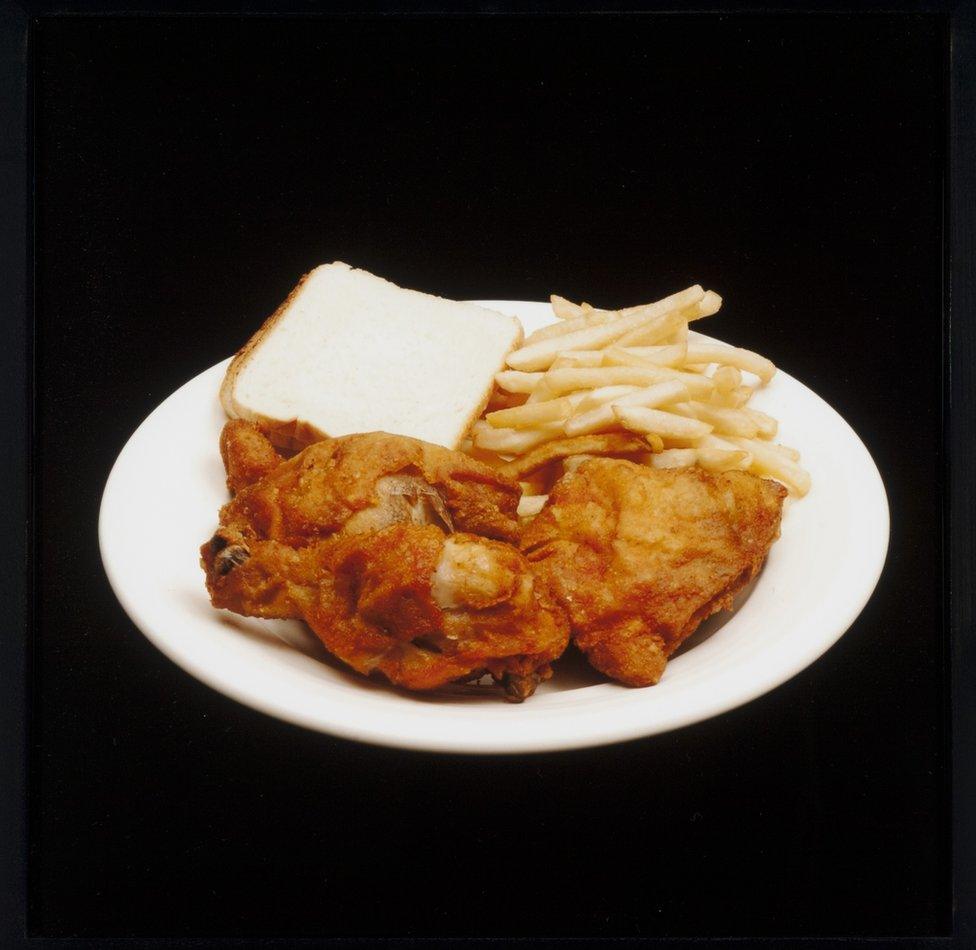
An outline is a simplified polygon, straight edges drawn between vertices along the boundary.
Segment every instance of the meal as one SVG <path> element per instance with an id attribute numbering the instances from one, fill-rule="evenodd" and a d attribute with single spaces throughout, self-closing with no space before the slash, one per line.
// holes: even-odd
<path id="1" fill-rule="evenodd" d="M 696 286 L 650 305 L 609 312 L 552 297 L 558 322 L 525 338 L 518 320 L 485 309 L 407 290 L 338 262 L 312 271 L 231 362 L 219 396 L 229 419 L 218 441 L 231 499 L 221 508 L 218 527 L 200 550 L 212 606 L 248 616 L 304 620 L 333 656 L 356 671 L 409 690 L 495 688 L 512 702 L 529 697 L 567 648 L 581 650 L 593 667 L 618 682 L 641 687 L 659 682 L 669 657 L 711 613 L 731 607 L 733 597 L 760 569 L 779 532 L 785 495 L 806 493 L 810 483 L 793 450 L 775 444 L 776 420 L 746 406 L 754 386 L 769 381 L 776 368 L 756 353 L 689 339 L 688 322 L 718 311 L 720 297 Z"/>

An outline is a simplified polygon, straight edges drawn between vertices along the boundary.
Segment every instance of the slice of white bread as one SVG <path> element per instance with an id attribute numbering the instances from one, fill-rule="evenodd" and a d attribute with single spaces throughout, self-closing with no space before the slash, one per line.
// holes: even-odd
<path id="1" fill-rule="evenodd" d="M 219 394 L 227 416 L 255 421 L 278 447 L 297 450 L 324 437 L 378 431 L 410 436 L 450 448 L 457 448 L 473 421 L 481 414 L 489 398 L 495 373 L 504 367 L 506 355 L 521 344 L 523 333 L 519 320 L 472 304 L 457 302 L 403 288 L 360 269 L 336 261 L 308 272 L 276 311 L 231 361 Z"/>

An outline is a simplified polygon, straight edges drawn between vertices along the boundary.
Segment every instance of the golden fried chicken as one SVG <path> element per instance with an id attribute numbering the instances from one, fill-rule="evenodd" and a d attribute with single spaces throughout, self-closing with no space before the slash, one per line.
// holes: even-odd
<path id="1" fill-rule="evenodd" d="M 549 663 L 564 652 L 569 636 L 567 619 L 542 582 L 537 582 L 528 563 L 514 546 L 465 533 L 447 534 L 435 525 L 396 524 L 373 534 L 357 534 L 339 542 L 330 556 L 331 582 L 318 585 L 316 600 L 303 614 L 329 651 L 363 674 L 379 671 L 390 681 L 414 690 L 432 689 L 449 682 L 470 680 L 486 672 L 505 686 L 510 699 L 521 700 L 533 692 L 537 683 L 551 675 Z"/>
<path id="2" fill-rule="evenodd" d="M 220 512 L 220 527 L 200 551 L 213 605 L 249 616 L 304 619 L 332 653 L 361 673 L 378 672 L 407 689 L 432 689 L 451 681 L 472 679 L 486 672 L 504 683 L 510 699 L 522 699 L 550 674 L 549 663 L 564 651 L 569 635 L 565 615 L 512 542 L 518 542 L 518 484 L 494 470 L 459 453 L 409 438 L 377 432 L 325 440 L 274 466 L 255 426 L 228 422 L 220 443 L 234 497 Z M 250 476 L 264 472 L 254 483 L 246 484 Z"/>
<path id="3" fill-rule="evenodd" d="M 683 469 L 653 469 L 622 460 L 593 459 L 557 481 L 543 510 L 525 527 L 520 548 L 550 584 L 557 599 L 569 613 L 573 639 L 595 668 L 628 685 L 645 686 L 659 682 L 668 658 L 707 616 L 731 606 L 734 595 L 758 572 L 778 534 L 785 489 L 776 482 L 737 471 L 715 474 L 695 467 Z"/>
<path id="4" fill-rule="evenodd" d="M 226 473 L 228 490 L 232 496 L 245 487 L 255 482 L 275 469 L 283 460 L 272 444 L 254 424 L 240 419 L 235 419 L 227 422 L 222 430 L 219 442 L 220 452 Z"/>
<path id="5" fill-rule="evenodd" d="M 238 490 L 233 500 L 223 507 L 220 514 L 222 531 L 228 536 L 235 530 L 298 547 L 339 533 L 362 533 L 406 520 L 422 523 L 439 520 L 448 530 L 465 531 L 515 543 L 519 532 L 516 513 L 520 491 L 516 483 L 496 470 L 455 451 L 407 437 L 378 432 L 323 440 L 285 461 L 269 466 L 266 451 L 271 445 L 253 424 L 239 421 L 227 423 L 221 441 L 229 476 Z M 241 485 L 243 472 L 259 475 L 252 485 Z"/>

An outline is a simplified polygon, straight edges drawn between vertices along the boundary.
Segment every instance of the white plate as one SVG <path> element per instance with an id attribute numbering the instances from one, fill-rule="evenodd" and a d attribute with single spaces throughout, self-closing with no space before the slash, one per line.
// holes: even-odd
<path id="1" fill-rule="evenodd" d="M 756 583 L 738 598 L 736 610 L 712 617 L 671 661 L 659 685 L 639 690 L 603 681 L 582 662 L 566 656 L 556 667 L 556 676 L 523 705 L 510 705 L 496 698 L 418 695 L 396 690 L 347 671 L 329 658 L 303 623 L 242 618 L 210 607 L 197 550 L 215 529 L 218 509 L 227 497 L 217 440 L 224 418 L 217 396 L 226 361 L 191 379 L 150 414 L 125 445 L 108 479 L 101 506 L 99 530 L 103 562 L 114 591 L 134 623 L 171 659 L 210 686 L 259 710 L 323 732 L 378 744 L 448 752 L 487 753 L 529 752 L 593 746 L 664 732 L 722 713 L 772 689 L 814 662 L 848 629 L 873 592 L 886 556 L 889 526 L 886 494 L 876 467 L 857 435 L 826 402 L 782 371 L 750 402 L 781 420 L 779 441 L 799 449 L 814 486 L 806 498 L 788 503 L 781 535 Z M 528 332 L 552 320 L 548 304 L 481 300 L 486 306 L 520 316 Z"/>

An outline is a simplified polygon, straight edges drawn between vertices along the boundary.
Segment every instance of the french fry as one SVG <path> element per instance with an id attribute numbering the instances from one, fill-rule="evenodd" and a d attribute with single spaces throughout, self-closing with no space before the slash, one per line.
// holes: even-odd
<path id="1" fill-rule="evenodd" d="M 741 372 L 737 367 L 723 365 L 718 367 L 712 376 L 717 392 L 724 393 L 730 392 L 742 385 L 742 376 Z"/>
<path id="2" fill-rule="evenodd" d="M 701 300 L 696 304 L 697 314 L 689 320 L 705 318 L 713 315 L 721 309 L 722 303 L 722 297 L 718 294 L 710 290 L 705 292 Z"/>
<path id="3" fill-rule="evenodd" d="M 505 409 L 524 404 L 527 400 L 526 394 L 508 392 L 496 386 L 492 389 L 486 409 L 489 412 L 501 409 Z"/>
<path id="4" fill-rule="evenodd" d="M 540 341 L 564 336 L 591 327 L 600 326 L 619 316 L 616 311 L 604 311 L 591 308 L 584 310 L 581 304 L 581 312 L 580 316 L 564 320 L 557 323 L 545 326 L 526 336 L 523 342 L 523 347 Z"/>
<path id="5" fill-rule="evenodd" d="M 621 347 L 613 345 L 607 347 L 603 352 L 603 365 L 612 366 L 656 366 L 677 367 L 685 362 L 686 344 L 672 344 L 668 345 L 641 347 Z"/>
<path id="6" fill-rule="evenodd" d="M 522 518 L 533 517 L 539 513 L 544 507 L 548 499 L 548 495 L 527 495 L 523 494 L 519 501 L 517 509 L 517 515 Z"/>
<path id="7" fill-rule="evenodd" d="M 529 373 L 511 370 L 505 370 L 495 374 L 495 382 L 498 387 L 508 392 L 515 393 L 531 394 L 542 379 L 545 374 L 541 372 Z"/>
<path id="8" fill-rule="evenodd" d="M 520 406 L 490 412 L 484 417 L 493 428 L 531 428 L 543 423 L 558 421 L 564 421 L 570 417 L 578 401 L 568 397 L 564 397 L 546 401 L 524 404 Z"/>
<path id="9" fill-rule="evenodd" d="M 690 363 L 713 362 L 726 366 L 730 366 L 753 373 L 766 385 L 776 373 L 776 367 L 771 361 L 751 351 L 739 348 L 711 344 L 689 343 L 686 360 Z"/>
<path id="10" fill-rule="evenodd" d="M 533 428 L 519 430 L 512 428 L 495 428 L 482 420 L 472 426 L 472 434 L 474 445 L 478 448 L 506 455 L 520 455 L 545 442 L 562 435 L 562 428 L 560 423 L 545 423 Z"/>
<path id="11" fill-rule="evenodd" d="M 785 445 L 769 442 L 771 443 L 766 443 L 768 448 L 779 452 L 792 462 L 799 462 L 801 458 L 800 452 L 794 448 L 789 447 Z"/>
<path id="12" fill-rule="evenodd" d="M 685 468 L 695 464 L 697 457 L 697 449 L 666 448 L 652 457 L 650 464 L 656 468 Z"/>
<path id="13" fill-rule="evenodd" d="M 632 306 L 618 311 L 621 316 L 630 316 L 650 307 L 660 308 L 664 310 L 671 309 L 692 309 L 696 312 L 702 302 L 710 299 L 709 294 L 713 300 L 717 298 L 720 304 L 722 298 L 710 291 L 703 291 L 698 284 L 686 290 L 661 299 L 650 304 Z M 694 300 L 688 299 L 682 295 L 688 295 L 691 290 L 699 291 Z"/>
<path id="14" fill-rule="evenodd" d="M 553 392 L 558 394 L 582 389 L 595 390 L 610 386 L 629 385 L 646 386 L 662 380 L 663 374 L 659 368 L 609 367 L 600 368 L 563 368 L 551 369 L 544 375 L 545 385 Z"/>
<path id="15" fill-rule="evenodd" d="M 591 455 L 628 454 L 651 450 L 661 450 L 661 440 L 626 432 L 616 432 L 571 438 L 557 438 L 540 445 L 518 458 L 514 458 L 500 467 L 503 473 L 517 480 L 524 479 L 558 459 L 581 454 Z"/>
<path id="16" fill-rule="evenodd" d="M 670 336 L 661 341 L 664 344 L 687 344 L 689 337 L 689 330 L 687 321 L 685 319 Z"/>
<path id="17" fill-rule="evenodd" d="M 583 397 L 575 409 L 578 414 L 608 403 L 621 396 L 638 391 L 641 387 L 630 385 L 613 385 L 585 391 Z"/>
<path id="18" fill-rule="evenodd" d="M 551 368 L 561 368 L 572 366 L 583 368 L 589 368 L 598 367 L 604 364 L 605 350 L 583 350 L 561 353 L 553 362 Z"/>
<path id="19" fill-rule="evenodd" d="M 700 439 L 696 446 L 696 451 L 703 450 L 718 453 L 741 453 L 741 457 L 736 462 L 723 469 L 734 468 L 745 471 L 749 469 L 753 463 L 753 456 L 748 451 L 721 437 L 714 434 L 710 434 Z"/>
<path id="20" fill-rule="evenodd" d="M 618 340 L 618 345 L 627 346 L 646 344 L 656 344 L 666 342 L 671 335 L 680 334 L 679 339 L 673 342 L 680 342 L 687 339 L 687 323 L 716 314 L 721 306 L 722 298 L 717 294 L 711 291 L 706 291 L 700 300 L 677 311 L 681 321 L 674 330 L 663 334 L 655 327 L 638 328 L 626 334 Z"/>
<path id="21" fill-rule="evenodd" d="M 748 385 L 744 385 L 736 388 L 731 394 L 729 399 L 730 405 L 734 408 L 740 408 L 745 406 L 754 393 L 754 388 Z"/>
<path id="22" fill-rule="evenodd" d="M 775 437 L 778 430 L 778 423 L 776 419 L 758 410 L 747 408 L 740 409 L 756 424 L 760 437 L 767 439 L 771 439 Z"/>
<path id="23" fill-rule="evenodd" d="M 569 437 L 573 437 L 592 433 L 603 432 L 620 427 L 620 423 L 613 411 L 613 404 L 607 404 L 566 420 L 563 425 L 563 431 Z"/>
<path id="24" fill-rule="evenodd" d="M 744 411 L 716 406 L 698 401 L 692 402 L 677 403 L 671 406 L 671 411 L 685 417 L 707 422 L 715 433 L 721 435 L 734 435 L 746 438 L 755 438 L 759 433 L 758 425 Z"/>
<path id="25" fill-rule="evenodd" d="M 632 431 L 654 434 L 663 438 L 696 439 L 712 432 L 712 425 L 697 419 L 689 418 L 660 410 L 633 406 L 613 406 L 613 412 L 624 427 Z"/>
<path id="26" fill-rule="evenodd" d="M 669 315 L 672 319 L 667 322 L 655 322 L 626 333 L 617 340 L 617 345 L 628 348 L 637 345 L 662 345 L 676 333 L 683 326 L 687 326 L 685 319 L 679 311 Z"/>
<path id="27" fill-rule="evenodd" d="M 620 366 L 593 368 L 566 368 L 550 370 L 539 385 L 545 385 L 556 395 L 582 389 L 596 389 L 607 386 L 622 385 L 633 385 L 643 387 L 670 380 L 679 380 L 685 384 L 692 398 L 709 397 L 715 386 L 710 378 L 663 367 L 638 367 Z"/>
<path id="28" fill-rule="evenodd" d="M 746 450 L 733 448 L 729 450 L 698 447 L 695 450 L 697 456 L 696 461 L 699 466 L 709 471 L 722 472 L 733 470 L 744 470 L 748 467 L 744 463 L 752 458 Z"/>
<path id="29" fill-rule="evenodd" d="M 711 395 L 709 401 L 712 405 L 729 408 L 738 409 L 744 407 L 753 394 L 752 388 L 745 386 L 740 386 L 728 392 L 723 393 L 716 389 Z"/>
<path id="30" fill-rule="evenodd" d="M 550 297 L 550 301 L 553 312 L 556 317 L 562 320 L 572 319 L 583 315 L 583 309 L 578 305 L 573 303 L 567 299 L 553 293 Z"/>
<path id="31" fill-rule="evenodd" d="M 714 291 L 707 290 L 699 301 L 684 308 L 682 313 L 687 324 L 714 315 L 721 309 L 722 297 Z"/>
<path id="32" fill-rule="evenodd" d="M 638 459 L 642 464 L 646 464 L 651 454 L 655 454 L 663 450 L 664 446 L 663 438 L 655 433 L 643 433 L 643 437 L 648 444 L 650 451 L 639 455 Z"/>
<path id="33" fill-rule="evenodd" d="M 543 378 L 536 386 L 530 395 L 528 396 L 527 403 L 533 403 L 542 402 L 556 398 L 558 394 L 552 391 Z"/>
<path id="34" fill-rule="evenodd" d="M 514 369 L 529 371 L 547 368 L 562 350 L 580 350 L 600 348 L 620 338 L 632 330 L 658 323 L 667 327 L 667 332 L 672 332 L 678 321 L 675 316 L 675 312 L 701 299 L 704 294 L 700 286 L 696 285 L 656 303 L 648 305 L 627 316 L 619 317 L 599 326 L 593 326 L 545 339 L 538 339 L 510 353 L 507 359 L 508 366 Z"/>
<path id="35" fill-rule="evenodd" d="M 687 327 L 687 318 L 684 311 L 679 310 L 668 314 L 668 321 L 658 320 L 636 328 L 620 337 L 616 342 L 618 346 L 627 348 L 639 345 L 662 345 L 683 327 Z"/>
<path id="36" fill-rule="evenodd" d="M 757 440 L 730 438 L 731 441 L 750 452 L 754 460 L 750 470 L 754 473 L 774 478 L 784 484 L 791 493 L 801 497 L 809 491 L 811 483 L 810 475 L 802 468 L 768 443 Z"/>
<path id="37" fill-rule="evenodd" d="M 653 408 L 687 398 L 687 390 L 683 383 L 677 380 L 669 380 L 616 398 L 610 402 L 585 412 L 575 414 L 564 422 L 564 432 L 570 437 L 614 428 L 620 425 L 613 409 L 618 406 L 638 406 Z"/>
<path id="38" fill-rule="evenodd" d="M 714 383 L 709 377 L 677 370 L 666 367 L 661 367 L 656 370 L 660 375 L 661 381 L 674 380 L 682 382 L 688 391 L 691 398 L 700 399 L 709 397 L 714 389 Z"/>

